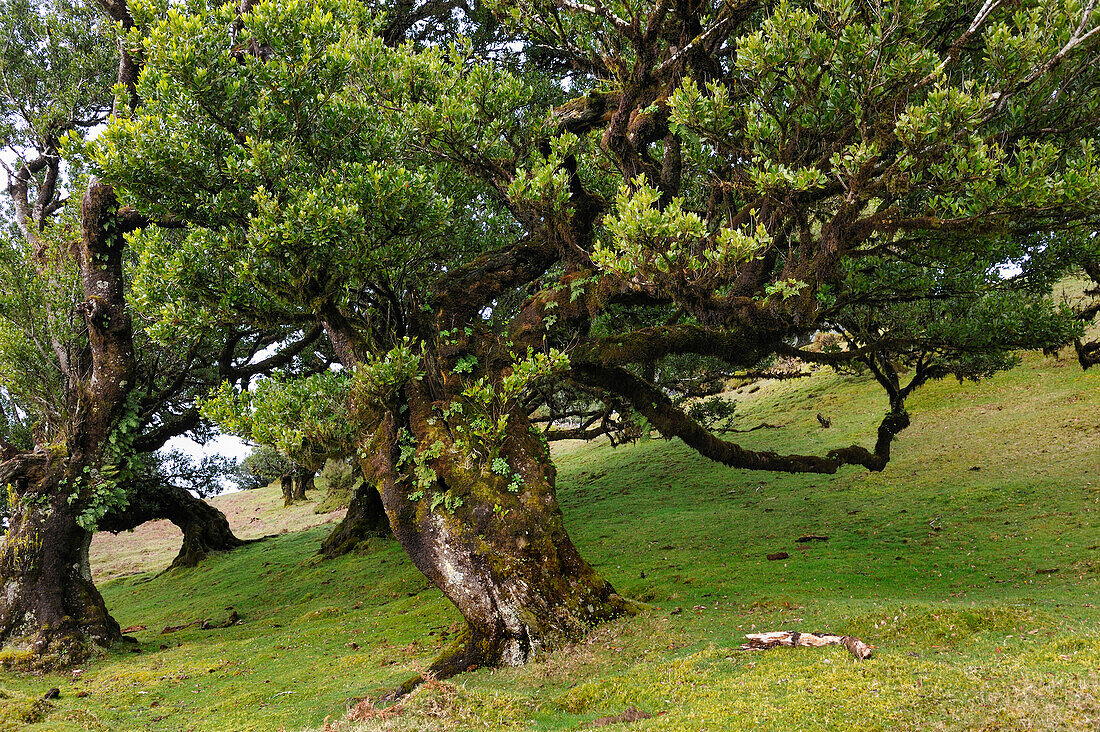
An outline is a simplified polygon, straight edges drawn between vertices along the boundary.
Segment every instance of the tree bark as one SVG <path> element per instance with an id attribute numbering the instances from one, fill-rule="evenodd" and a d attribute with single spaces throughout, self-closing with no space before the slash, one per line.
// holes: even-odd
<path id="1" fill-rule="evenodd" d="M 123 267 L 124 235 L 132 228 L 120 212 L 113 188 L 93 179 L 82 198 L 82 237 L 74 246 L 85 298 L 80 307 L 88 337 L 84 368 L 89 378 L 73 387 L 68 395 L 74 405 L 65 445 L 40 446 L 35 452 L 13 455 L 0 464 L 0 486 L 8 485 L 12 513 L 8 532 L 0 546 L 0 572 L 4 585 L 0 598 L 0 641 L 22 657 L 20 665 L 39 670 L 77 663 L 88 656 L 90 644 L 107 645 L 120 637 L 118 625 L 110 616 L 91 579 L 87 558 L 88 531 L 77 522 L 85 512 L 97 513 L 101 503 L 115 501 L 109 477 L 97 471 L 108 457 L 104 453 L 112 433 L 125 444 L 127 427 L 116 433 L 134 384 L 135 363 L 131 322 L 126 306 Z"/>
<path id="2" fill-rule="evenodd" d="M 323 542 L 318 553 L 330 559 L 341 556 L 353 550 L 359 543 L 368 538 L 391 535 L 389 523 L 379 492 L 375 485 L 365 481 L 358 486 L 348 507 L 345 517 Z"/>
<path id="3" fill-rule="evenodd" d="M 43 671 L 81 662 L 89 656 L 93 645 L 107 646 L 121 637 L 119 625 L 108 613 L 103 599 L 92 581 L 87 560 L 87 548 L 91 534 L 77 523 L 79 509 L 68 501 L 71 491 L 61 487 L 72 483 L 62 464 L 47 465 L 45 473 L 32 482 L 25 477 L 16 481 L 8 532 L 0 546 L 0 574 L 3 578 L 3 593 L 0 599 L 0 638 L 13 653 L 9 663 L 21 670 Z"/>
<path id="4" fill-rule="evenodd" d="M 167 517 L 183 531 L 183 541 L 179 552 L 169 568 L 194 567 L 212 552 L 228 551 L 248 543 L 238 538 L 233 534 L 228 521 L 222 512 L 209 504 L 193 497 L 186 490 L 180 490 L 178 498 L 183 499 L 172 505 L 173 512 Z"/>
<path id="5" fill-rule="evenodd" d="M 306 490 L 315 490 L 315 471 L 304 470 L 293 478 L 293 501 L 302 501 L 306 500 Z"/>
<path id="6" fill-rule="evenodd" d="M 228 551 L 248 543 L 233 534 L 227 519 L 222 512 L 179 486 L 170 485 L 140 486 L 131 496 L 129 505 L 123 510 L 109 512 L 98 523 L 98 529 L 116 533 L 131 530 L 146 522 L 163 519 L 169 520 L 181 530 L 183 538 L 180 550 L 169 568 L 194 567 L 212 552 Z"/>
<path id="7" fill-rule="evenodd" d="M 284 500 L 284 507 L 288 507 L 292 505 L 294 501 L 294 483 L 293 476 L 289 475 L 285 475 L 280 478 L 280 484 L 282 493 Z"/>
<path id="8" fill-rule="evenodd" d="M 635 607 L 625 599 L 582 558 L 567 533 L 555 492 L 555 472 L 546 445 L 537 438 L 523 414 L 510 414 L 508 434 L 497 456 L 507 461 L 514 474 L 504 477 L 471 459 L 470 454 L 451 451 L 453 433 L 418 382 L 409 382 L 405 389 L 409 399 L 406 427 L 422 447 L 443 442 L 443 452 L 429 464 L 438 476 L 430 490 L 417 485 L 405 466 L 397 465 L 399 425 L 392 413 L 385 418 L 372 443 L 360 453 L 375 456 L 363 472 L 373 471 L 381 477 L 382 499 L 395 536 L 419 570 L 455 604 L 468 625 L 457 641 L 428 667 L 428 674 L 438 679 L 483 666 L 521 666 L 535 654 L 580 639 L 594 624 L 633 612 Z M 402 696 L 424 680 L 416 676 L 392 692 L 393 699 Z M 517 475 L 523 483 L 514 490 Z"/>

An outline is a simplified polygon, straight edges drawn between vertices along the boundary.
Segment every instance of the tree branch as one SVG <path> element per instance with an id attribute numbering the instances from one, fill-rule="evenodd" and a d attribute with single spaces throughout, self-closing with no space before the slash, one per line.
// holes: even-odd
<path id="1" fill-rule="evenodd" d="M 584 383 L 599 387 L 624 397 L 666 437 L 678 437 L 703 456 L 731 467 L 776 472 L 833 474 L 843 465 L 860 465 L 872 471 L 881 471 L 885 466 L 889 456 L 880 456 L 856 445 L 831 451 L 826 457 L 803 455 L 781 455 L 775 452 L 753 451 L 714 436 L 673 404 L 664 393 L 623 369 L 592 366 L 574 366 L 572 375 Z"/>
<path id="2" fill-rule="evenodd" d="M 430 303 L 434 311 L 445 310 L 452 322 L 443 327 L 458 325 L 469 322 L 477 316 L 482 309 L 503 293 L 537 278 L 558 259 L 558 251 L 540 237 L 524 239 L 512 246 L 483 254 L 472 261 L 452 270 L 439 280 L 435 287 Z"/>
<path id="3" fill-rule="evenodd" d="M 625 35 L 630 34 L 633 29 L 632 24 L 618 16 L 600 2 L 596 0 L 595 6 L 572 0 L 555 0 L 556 4 L 563 9 L 578 12 L 584 12 L 608 20 L 617 30 Z"/>

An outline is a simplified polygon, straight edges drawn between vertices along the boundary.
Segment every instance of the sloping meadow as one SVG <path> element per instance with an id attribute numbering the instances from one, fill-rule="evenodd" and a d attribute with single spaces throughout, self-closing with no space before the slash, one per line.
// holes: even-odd
<path id="1" fill-rule="evenodd" d="M 557 445 L 560 497 L 570 531 L 585 556 L 624 594 L 648 604 L 643 615 L 598 627 L 584 642 L 546 655 L 523 668 L 468 673 L 446 682 L 431 682 L 393 709 L 366 702 L 423 668 L 460 631 L 459 617 L 412 567 L 393 540 L 371 540 L 343 559 L 320 561 L 313 555 L 330 525 L 289 532 L 212 559 L 195 569 L 159 574 L 162 564 L 102 585 L 109 608 L 138 643 L 125 644 L 72 673 L 27 678 L 0 671 L 0 729 L 59 730 L 361 730 L 568 729 L 592 728 L 684 730 L 789 729 L 1090 729 L 1100 726 L 1100 401 L 1100 373 L 1082 373 L 1074 361 L 1026 356 L 1022 367 L 980 384 L 934 383 L 910 399 L 914 425 L 901 435 L 888 470 L 874 475 L 849 467 L 836 476 L 790 476 L 734 471 L 706 462 L 680 444 L 655 438 L 620 447 L 568 443 Z M 736 428 L 778 425 L 739 435 L 746 446 L 813 452 L 870 440 L 886 401 L 868 379 L 821 370 L 806 378 L 734 390 Z M 738 651 L 745 633 L 774 630 L 820 631 L 857 636 L 876 647 L 872 658 L 860 664 L 841 647 Z M 113 561 L 111 538 L 97 543 L 97 567 Z M 266 516 L 274 499 L 260 492 L 231 499 L 257 502 Z M 126 563 L 136 562 L 133 543 L 128 536 Z M 59 698 L 40 700 L 53 687 Z"/>

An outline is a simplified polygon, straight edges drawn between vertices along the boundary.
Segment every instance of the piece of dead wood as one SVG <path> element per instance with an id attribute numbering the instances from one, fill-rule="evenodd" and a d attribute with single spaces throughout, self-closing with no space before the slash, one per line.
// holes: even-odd
<path id="1" fill-rule="evenodd" d="M 810 534 L 798 537 L 798 538 L 794 540 L 798 543 L 805 543 L 815 541 L 827 541 L 830 537 L 823 535 Z"/>
<path id="2" fill-rule="evenodd" d="M 144 625 L 135 625 L 124 629 L 120 632 L 124 635 L 127 635 L 133 633 L 146 630 L 148 628 Z"/>
<path id="3" fill-rule="evenodd" d="M 766 554 L 766 559 L 770 561 L 778 561 L 788 559 L 790 555 L 786 552 L 781 551 L 779 552 Z"/>
<path id="4" fill-rule="evenodd" d="M 630 723 L 651 718 L 654 716 L 646 712 L 637 710 L 634 706 L 629 706 L 622 714 L 618 715 L 600 717 L 592 721 L 589 726 L 594 727 L 602 727 L 620 723 Z"/>
<path id="5" fill-rule="evenodd" d="M 203 620 L 197 620 L 186 624 L 175 626 L 166 626 L 162 629 L 161 634 L 166 634 L 176 632 L 190 627 L 202 625 Z"/>
<path id="6" fill-rule="evenodd" d="M 857 638 L 850 636 L 842 636 L 817 633 L 802 633 L 795 631 L 778 631 L 761 633 L 747 634 L 748 642 L 739 647 L 739 650 L 761 650 L 784 646 L 795 646 L 818 647 L 829 645 L 842 645 L 851 653 L 856 660 L 864 660 L 872 656 L 872 647 Z"/>

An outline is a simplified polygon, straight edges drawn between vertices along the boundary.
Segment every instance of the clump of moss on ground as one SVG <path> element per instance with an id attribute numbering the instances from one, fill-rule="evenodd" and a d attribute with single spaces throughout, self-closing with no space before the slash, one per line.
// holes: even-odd
<path id="1" fill-rule="evenodd" d="M 0 688 L 0 732 L 4 732 L 24 729 L 28 726 L 41 722 L 46 718 L 52 708 L 52 704 L 41 697 L 30 696 L 17 692 L 13 692 Z"/>

